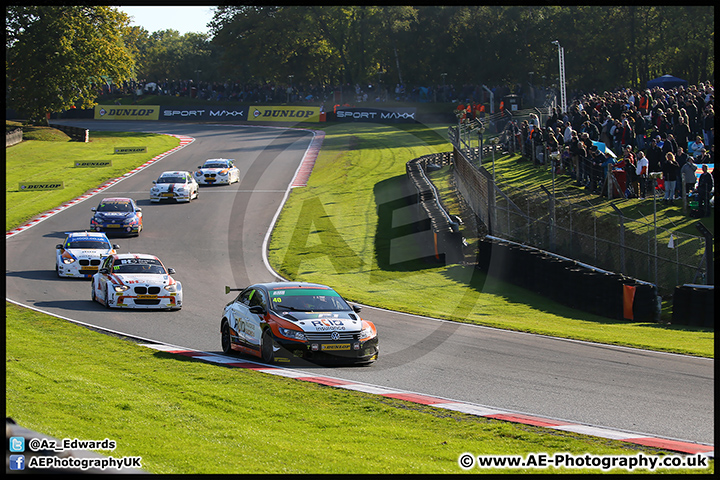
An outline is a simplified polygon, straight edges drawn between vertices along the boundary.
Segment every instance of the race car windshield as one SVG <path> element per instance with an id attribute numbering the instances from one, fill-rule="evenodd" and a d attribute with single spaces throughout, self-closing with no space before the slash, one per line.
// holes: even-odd
<path id="1" fill-rule="evenodd" d="M 101 203 L 95 211 L 102 212 L 129 212 L 133 210 L 129 202 L 107 202 L 105 203 Z"/>
<path id="2" fill-rule="evenodd" d="M 208 163 L 204 164 L 203 168 L 227 168 L 227 164 L 223 163 Z"/>
<path id="3" fill-rule="evenodd" d="M 311 311 L 351 311 L 351 308 L 334 290 L 287 289 L 271 291 L 271 299 L 274 310 Z"/>
<path id="4" fill-rule="evenodd" d="M 102 241 L 96 240 L 82 240 L 76 241 L 67 242 L 65 246 L 66 249 L 109 249 L 110 247 L 108 243 Z"/>
<path id="5" fill-rule="evenodd" d="M 185 183 L 185 178 L 181 177 L 160 177 L 157 181 L 156 183 L 163 183 L 167 184 L 174 183 Z"/>
<path id="6" fill-rule="evenodd" d="M 150 259 L 129 259 L 120 261 L 122 262 L 113 266 L 113 273 L 120 274 L 132 273 L 141 274 L 166 274 L 165 269 L 159 261 Z"/>

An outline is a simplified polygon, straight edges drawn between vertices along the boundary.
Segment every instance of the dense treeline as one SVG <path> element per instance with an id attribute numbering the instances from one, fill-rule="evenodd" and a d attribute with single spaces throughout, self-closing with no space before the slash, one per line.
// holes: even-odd
<path id="1" fill-rule="evenodd" d="M 706 81 L 714 82 L 714 6 L 617 6 L 263 6 L 217 6 L 209 35 L 196 33 L 182 35 L 172 29 L 150 33 L 141 27 L 129 27 L 129 17 L 111 6 L 6 6 L 6 73 L 7 97 L 10 104 L 32 103 L 33 111 L 54 111 L 83 103 L 92 95 L 84 85 L 121 84 L 126 81 L 151 82 L 174 81 L 232 82 L 243 84 L 299 84 L 315 86 L 366 84 L 446 85 L 534 85 L 549 87 L 558 84 L 558 49 L 555 40 L 564 48 L 568 92 L 610 90 L 619 86 L 643 88 L 647 80 L 669 73 L 695 84 Z"/>
<path id="2" fill-rule="evenodd" d="M 550 42 L 557 39 L 565 50 L 567 84 L 576 90 L 611 89 L 618 85 L 637 87 L 658 76 L 669 73 L 695 83 L 714 79 L 714 6 L 622 6 L 421 6 L 293 6 L 279 7 L 247 6 L 219 7 L 214 17 L 212 47 L 218 58 L 218 76 L 258 81 L 284 81 L 292 74 L 295 82 L 315 84 L 348 84 L 373 82 L 419 84 L 513 84 L 529 82 L 547 85 L 557 83 L 558 62 L 557 47 Z"/>

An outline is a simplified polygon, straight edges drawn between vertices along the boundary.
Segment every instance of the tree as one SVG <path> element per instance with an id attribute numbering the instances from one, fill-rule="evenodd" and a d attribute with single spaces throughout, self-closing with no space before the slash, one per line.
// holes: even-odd
<path id="1" fill-rule="evenodd" d="M 26 6 L 13 5 L 6 7 L 6 82 L 8 105 L 27 115 L 30 120 L 47 123 L 47 114 L 65 110 L 73 107 L 90 108 L 95 105 L 98 92 L 109 78 L 117 84 L 129 79 L 133 73 L 134 61 L 124 41 L 124 34 L 128 29 L 129 17 L 111 6 L 64 6 L 60 5 Z"/>

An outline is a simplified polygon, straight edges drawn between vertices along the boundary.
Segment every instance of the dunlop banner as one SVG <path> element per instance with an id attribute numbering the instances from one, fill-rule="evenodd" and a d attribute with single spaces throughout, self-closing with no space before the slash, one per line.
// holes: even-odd
<path id="1" fill-rule="evenodd" d="M 135 153 L 147 153 L 147 148 L 148 147 L 145 146 L 141 147 L 117 147 L 114 149 L 114 153 L 116 154 Z"/>
<path id="2" fill-rule="evenodd" d="M 60 181 L 61 182 L 27 182 L 19 183 L 19 191 L 40 191 L 47 190 L 64 189 L 64 182 Z"/>
<path id="3" fill-rule="evenodd" d="M 95 161 L 78 161 L 74 163 L 74 167 L 103 167 L 112 166 L 112 160 L 97 160 Z"/>
<path id="4" fill-rule="evenodd" d="M 293 122 L 321 122 L 321 107 L 268 106 L 255 106 L 250 108 L 248 115 L 248 121 L 270 121 Z"/>
<path id="5" fill-rule="evenodd" d="M 144 105 L 140 106 L 136 105 L 127 106 L 117 105 L 96 105 L 94 112 L 94 118 L 105 120 L 159 120 L 160 105 Z"/>

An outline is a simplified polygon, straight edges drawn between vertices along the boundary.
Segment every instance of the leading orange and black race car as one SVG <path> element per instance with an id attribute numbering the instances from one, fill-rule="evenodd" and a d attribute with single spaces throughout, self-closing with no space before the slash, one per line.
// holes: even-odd
<path id="1" fill-rule="evenodd" d="M 227 354 L 235 351 L 260 358 L 267 363 L 289 361 L 294 357 L 321 362 L 326 360 L 365 364 L 373 363 L 378 358 L 378 337 L 375 325 L 359 316 L 360 306 L 350 306 L 334 289 L 321 284 L 298 282 L 258 283 L 240 290 L 236 298 L 225 306 L 220 325 L 222 351 Z M 226 286 L 226 293 L 232 290 Z"/>

